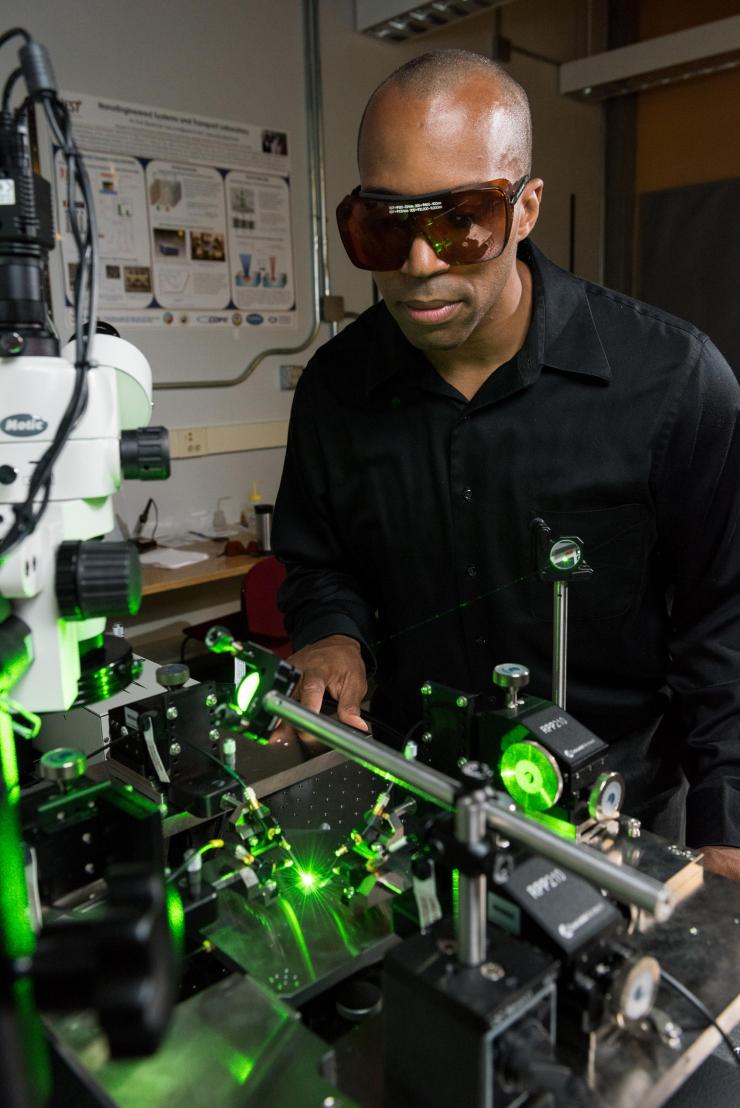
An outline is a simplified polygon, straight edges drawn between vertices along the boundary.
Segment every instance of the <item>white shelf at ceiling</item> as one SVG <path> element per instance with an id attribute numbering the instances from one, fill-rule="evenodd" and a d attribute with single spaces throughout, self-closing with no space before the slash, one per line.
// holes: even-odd
<path id="1" fill-rule="evenodd" d="M 740 66 L 740 14 L 630 45 L 562 64 L 559 68 L 559 87 L 561 94 L 583 99 L 602 99 L 655 87 Z"/>

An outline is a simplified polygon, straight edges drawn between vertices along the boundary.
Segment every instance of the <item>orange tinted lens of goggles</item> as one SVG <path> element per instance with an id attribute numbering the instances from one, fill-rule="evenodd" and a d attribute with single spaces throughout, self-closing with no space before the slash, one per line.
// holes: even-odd
<path id="1" fill-rule="evenodd" d="M 514 184 L 502 179 L 472 188 L 463 188 L 415 196 L 361 192 L 359 187 L 341 201 L 337 209 L 337 221 L 343 244 L 352 263 L 358 268 L 376 271 L 397 270 L 404 264 L 415 238 L 423 235 L 440 260 L 452 265 L 464 265 L 493 259 L 501 254 L 509 238 L 513 209 L 530 177 L 525 176 Z"/>

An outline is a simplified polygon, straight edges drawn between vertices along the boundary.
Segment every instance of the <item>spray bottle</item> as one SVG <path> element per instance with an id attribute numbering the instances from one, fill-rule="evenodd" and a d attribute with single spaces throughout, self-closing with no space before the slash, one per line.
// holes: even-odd
<path id="1" fill-rule="evenodd" d="M 263 499 L 262 495 L 258 490 L 258 486 L 262 483 L 255 480 L 252 484 L 252 489 L 247 507 L 242 513 L 241 519 L 243 524 L 251 534 L 256 536 L 257 532 L 256 511 L 256 505 L 260 503 Z"/>

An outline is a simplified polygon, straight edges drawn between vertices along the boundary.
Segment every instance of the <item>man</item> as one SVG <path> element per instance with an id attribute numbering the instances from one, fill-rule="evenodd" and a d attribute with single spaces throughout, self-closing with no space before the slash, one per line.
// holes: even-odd
<path id="1" fill-rule="evenodd" d="M 302 674 L 302 703 L 318 711 L 325 691 L 337 700 L 339 719 L 358 728 L 368 666 L 378 667 L 372 714 L 401 734 L 421 716 L 418 687 L 427 678 L 470 692 L 489 691 L 493 664 L 520 661 L 532 670 L 531 692 L 549 696 L 551 657 L 550 590 L 532 571 L 530 521 L 540 515 L 556 534 L 581 536 L 594 577 L 571 588 L 568 710 L 613 746 L 613 765 L 627 777 L 627 810 L 668 836 L 681 833 L 676 806 L 684 775 L 689 779 L 686 841 L 704 849 L 710 866 L 740 880 L 740 574 L 738 386 L 720 354 L 694 327 L 619 294 L 579 280 L 554 266 L 527 241 L 537 219 L 544 182 L 530 175 L 530 123 L 526 93 L 496 63 L 463 51 L 437 51 L 412 60 L 380 85 L 365 108 L 358 148 L 361 187 L 337 209 L 342 238 L 354 263 L 372 270 L 383 300 L 319 351 L 296 391 L 285 469 L 276 507 L 273 547 L 289 568 L 281 598 Z"/>

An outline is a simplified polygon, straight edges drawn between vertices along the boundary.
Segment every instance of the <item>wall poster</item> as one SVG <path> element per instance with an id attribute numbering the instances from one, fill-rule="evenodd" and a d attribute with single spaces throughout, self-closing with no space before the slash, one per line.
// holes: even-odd
<path id="1" fill-rule="evenodd" d="M 65 93 L 78 144 L 83 154 L 94 193 L 100 255 L 100 309 L 111 323 L 159 327 L 208 326 L 294 328 L 296 320 L 290 204 L 289 135 L 264 127 L 183 114 L 76 93 Z M 68 323 L 72 320 L 71 304 L 77 258 L 70 226 L 66 169 L 60 150 L 55 153 L 56 222 L 59 235 Z M 80 217 L 83 205 L 78 193 L 75 203 Z"/>

